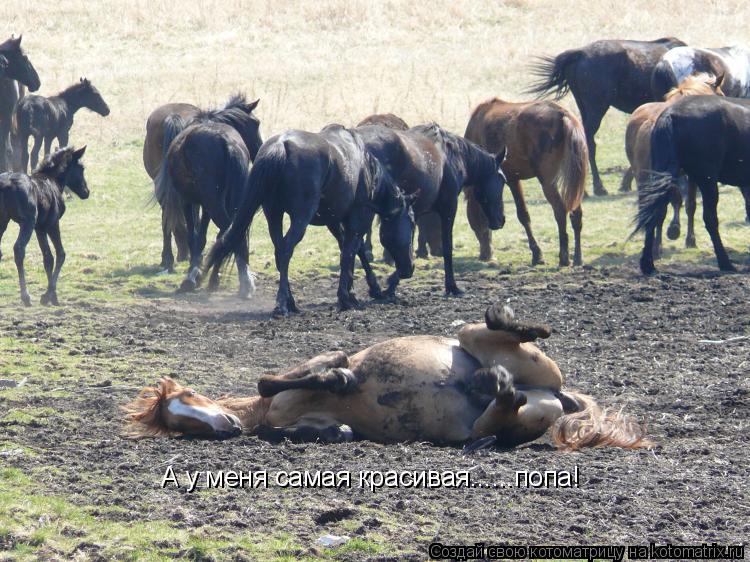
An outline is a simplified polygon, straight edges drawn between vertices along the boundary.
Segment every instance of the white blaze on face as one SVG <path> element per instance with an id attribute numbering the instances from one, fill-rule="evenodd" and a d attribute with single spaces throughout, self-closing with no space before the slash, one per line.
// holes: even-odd
<path id="1" fill-rule="evenodd" d="M 197 406 L 185 404 L 178 398 L 174 398 L 169 402 L 168 411 L 173 415 L 178 416 L 182 416 L 199 420 L 209 425 L 217 432 L 225 430 L 227 425 L 227 421 L 223 411 L 217 406 Z"/>

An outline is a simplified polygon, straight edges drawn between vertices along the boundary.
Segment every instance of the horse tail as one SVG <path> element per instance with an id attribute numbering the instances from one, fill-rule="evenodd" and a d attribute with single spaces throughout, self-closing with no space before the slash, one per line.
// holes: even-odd
<path id="1" fill-rule="evenodd" d="M 655 67 L 652 73 L 651 82 L 652 95 L 656 101 L 663 101 L 667 93 L 674 88 L 678 87 L 678 81 L 672 66 L 668 61 L 660 60 Z"/>
<path id="2" fill-rule="evenodd" d="M 642 183 L 638 184 L 639 208 L 635 221 L 635 229 L 631 236 L 641 230 L 645 231 L 655 227 L 657 221 L 670 199 L 672 186 L 679 175 L 680 166 L 674 134 L 674 128 L 672 116 L 668 110 L 657 119 L 651 135 L 651 170 L 648 170 Z"/>
<path id="3" fill-rule="evenodd" d="M 561 99 L 570 89 L 570 84 L 568 76 L 568 67 L 581 59 L 585 55 L 581 49 L 570 49 L 554 57 L 548 56 L 536 57 L 536 61 L 531 65 L 531 73 L 537 80 L 526 89 L 524 93 L 533 95 L 537 98 L 542 98 L 553 95 L 555 100 Z"/>
<path id="4" fill-rule="evenodd" d="M 176 114 L 168 115 L 164 122 L 164 134 L 162 148 L 162 162 L 154 182 L 154 198 L 159 202 L 167 222 L 167 226 L 170 231 L 184 221 L 183 205 L 182 198 L 176 189 L 171 176 L 168 155 L 170 146 L 174 140 L 186 126 L 186 121 Z"/>
<path id="5" fill-rule="evenodd" d="M 282 170 L 286 157 L 286 150 L 283 142 L 276 142 L 258 155 L 248 175 L 245 189 L 230 226 L 215 243 L 210 252 L 206 261 L 205 272 L 215 267 L 220 268 L 229 256 L 236 251 L 241 242 L 242 238 L 248 236 L 249 229 L 256 213 L 272 190 L 275 182 Z"/>
<path id="6" fill-rule="evenodd" d="M 563 116 L 563 125 L 565 137 L 564 155 L 558 173 L 557 182 L 561 189 L 565 207 L 568 213 L 578 208 L 583 198 L 585 187 L 585 179 L 588 167 L 588 149 L 584 130 L 579 120 L 566 111 Z"/>
<path id="7" fill-rule="evenodd" d="M 602 447 L 607 446 L 633 449 L 654 447 L 654 443 L 646 437 L 646 427 L 621 411 L 613 412 L 601 408 L 591 396 L 575 392 L 565 391 L 580 404 L 581 408 L 578 412 L 562 415 L 555 423 L 552 429 L 552 441 L 560 450 L 571 451 L 587 447 Z"/>

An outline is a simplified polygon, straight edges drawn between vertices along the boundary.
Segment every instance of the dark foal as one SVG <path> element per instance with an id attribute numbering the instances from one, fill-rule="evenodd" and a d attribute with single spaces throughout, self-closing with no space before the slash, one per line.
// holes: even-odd
<path id="1" fill-rule="evenodd" d="M 103 116 L 109 115 L 110 109 L 99 92 L 87 78 L 81 78 L 79 82 L 67 88 L 58 94 L 48 98 L 37 95 L 27 95 L 20 99 L 16 106 L 14 116 L 14 133 L 18 138 L 22 154 L 22 171 L 27 172 L 29 164 L 28 137 L 35 138 L 31 153 L 31 169 L 36 168 L 38 162 L 40 149 L 44 141 L 44 156 L 49 155 L 53 140 L 57 139 L 60 147 L 68 146 L 69 132 L 73 124 L 75 113 L 82 108 L 87 108 Z"/>
<path id="2" fill-rule="evenodd" d="M 31 298 L 27 290 L 24 266 L 25 249 L 34 230 L 42 253 L 44 265 L 48 280 L 48 288 L 41 298 L 41 303 L 57 305 L 58 300 L 56 292 L 58 276 L 65 260 L 65 254 L 61 240 L 59 222 L 65 211 L 64 188 L 68 187 L 82 199 L 88 199 L 89 193 L 84 175 L 84 168 L 80 161 L 86 150 L 85 146 L 77 150 L 71 147 L 58 150 L 44 160 L 40 167 L 30 176 L 23 173 L 0 173 L 0 241 L 11 219 L 20 225 L 19 235 L 14 247 L 14 255 L 19 277 L 21 300 L 27 306 L 31 306 Z M 48 236 L 55 248 L 56 258 L 54 258 L 48 242 Z"/>

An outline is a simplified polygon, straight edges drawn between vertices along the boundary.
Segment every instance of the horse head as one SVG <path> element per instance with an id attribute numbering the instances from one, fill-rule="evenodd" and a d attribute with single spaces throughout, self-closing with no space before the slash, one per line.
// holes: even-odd
<path id="1" fill-rule="evenodd" d="M 489 229 L 496 230 L 501 228 L 505 225 L 505 220 L 503 198 L 503 189 L 507 182 L 506 177 L 501 167 L 507 153 L 507 148 L 503 148 L 503 151 L 493 156 L 488 154 L 488 157 L 492 159 L 491 169 L 487 169 L 485 173 L 477 175 L 477 180 L 473 182 L 477 198 L 488 220 Z"/>
<path id="2" fill-rule="evenodd" d="M 127 433 L 130 437 L 141 437 L 165 434 L 178 435 L 190 435 L 223 439 L 239 435 L 242 431 L 242 425 L 239 419 L 216 402 L 200 394 L 188 387 L 184 387 L 169 377 L 165 377 L 154 386 L 144 388 L 133 402 L 123 407 L 129 427 Z"/>
<path id="3" fill-rule="evenodd" d="M 260 148 L 263 143 L 260 133 L 260 121 L 253 113 L 259 102 L 259 98 L 251 102 L 247 102 L 244 94 L 238 93 L 231 97 L 223 109 L 213 113 L 217 121 L 223 122 L 235 128 L 242 138 L 250 154 L 251 160 L 254 161 Z"/>
<path id="4" fill-rule="evenodd" d="M 97 88 L 89 80 L 82 76 L 79 83 L 81 88 L 80 93 L 84 106 L 101 115 L 102 116 L 108 116 L 110 113 L 110 109 Z"/>
<path id="5" fill-rule="evenodd" d="M 0 54 L 5 58 L 7 65 L 5 72 L 5 78 L 14 79 L 28 87 L 31 92 L 37 91 L 41 84 L 39 77 L 35 69 L 21 48 L 22 35 L 17 38 L 12 37 L 4 42 L 0 44 Z"/>

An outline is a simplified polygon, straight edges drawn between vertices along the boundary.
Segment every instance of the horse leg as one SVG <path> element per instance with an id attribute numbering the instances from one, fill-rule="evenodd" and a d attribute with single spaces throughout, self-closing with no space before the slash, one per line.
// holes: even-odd
<path id="1" fill-rule="evenodd" d="M 680 221 L 680 210 L 682 206 L 682 192 L 683 190 L 675 185 L 673 185 L 671 189 L 671 197 L 670 202 L 673 209 L 673 217 L 667 229 L 667 238 L 671 240 L 675 240 L 679 238 L 681 228 Z M 683 177 L 678 180 L 681 183 L 687 180 Z"/>
<path id="2" fill-rule="evenodd" d="M 354 260 L 360 245 L 360 239 L 352 229 L 342 224 L 338 223 L 334 225 L 328 225 L 329 230 L 337 240 L 340 250 L 340 269 L 339 284 L 337 292 L 339 310 L 343 311 L 358 307 L 359 303 L 356 298 L 352 290 L 353 286 L 353 278 Z"/>
<path id="3" fill-rule="evenodd" d="M 716 180 L 705 180 L 705 183 L 700 184 L 703 204 L 703 214 L 704 224 L 711 238 L 718 263 L 719 269 L 723 271 L 736 271 L 735 267 L 732 263 L 723 245 L 718 228 L 719 223 L 717 214 L 718 198 L 718 188 Z"/>
<path id="4" fill-rule="evenodd" d="M 261 382 L 270 376 L 273 381 L 283 379 L 298 379 L 316 372 L 320 372 L 340 367 L 346 369 L 349 365 L 349 358 L 343 351 L 337 350 L 323 353 L 316 356 L 289 370 L 279 375 L 265 375 L 261 377 Z M 259 383 L 259 388 L 262 387 L 270 392 L 272 389 Z M 259 391 L 263 396 L 267 395 L 265 390 L 260 389 Z"/>
<path id="5" fill-rule="evenodd" d="M 465 189 L 467 204 L 466 210 L 468 222 L 478 241 L 480 246 L 479 261 L 490 261 L 492 257 L 492 234 L 488 224 L 487 218 L 474 192 L 475 187 L 470 187 Z"/>
<path id="6" fill-rule="evenodd" d="M 199 284 L 201 275 L 200 271 L 201 253 L 201 246 L 199 242 L 199 235 L 196 228 L 199 218 L 199 207 L 192 204 L 185 204 L 183 207 L 183 213 L 186 221 L 190 251 L 190 262 L 187 275 L 179 287 L 178 292 L 185 292 L 194 290 Z"/>
<path id="7" fill-rule="evenodd" d="M 571 224 L 574 234 L 574 253 L 573 266 L 583 266 L 582 257 L 581 239 L 582 225 L 582 208 L 579 204 L 578 208 L 571 212 L 570 216 Z"/>
<path id="8" fill-rule="evenodd" d="M 299 389 L 322 391 L 327 391 L 337 394 L 342 394 L 353 390 L 357 383 L 354 373 L 347 368 L 341 367 L 336 367 L 322 371 L 312 372 L 297 378 L 287 378 L 283 376 L 266 375 L 261 378 L 258 384 L 259 394 L 264 397 L 271 397 L 286 390 Z"/>
<path id="9" fill-rule="evenodd" d="M 51 148 L 52 142 L 55 138 L 51 136 L 46 136 L 48 137 L 44 137 L 44 156 L 47 157 L 51 152 Z M 64 148 L 64 145 L 60 144 L 60 148 Z"/>
<path id="10" fill-rule="evenodd" d="M 608 106 L 601 104 L 593 106 L 582 103 L 574 91 L 574 96 L 581 112 L 582 122 L 585 132 L 594 192 L 595 195 L 606 195 L 607 191 L 604 187 L 602 183 L 596 162 L 596 145 L 595 136 L 606 113 Z"/>
<path id="11" fill-rule="evenodd" d="M 50 290 L 52 286 L 54 262 L 54 257 L 50 249 L 46 232 L 42 230 L 36 230 L 36 235 L 39 246 L 42 253 L 44 268 L 47 276 L 48 284 L 47 291 L 41 296 L 41 304 L 48 304 L 49 300 Z"/>
<path id="12" fill-rule="evenodd" d="M 283 211 L 279 208 L 264 205 L 264 213 L 267 220 L 269 232 L 274 245 L 275 262 L 279 275 L 279 286 L 276 299 L 276 305 L 273 312 L 274 317 L 280 315 L 287 316 L 290 312 L 295 313 L 299 312 L 291 291 L 288 276 L 288 269 L 294 249 L 304 235 L 309 221 L 300 220 L 299 217 L 292 218 L 290 226 L 286 234 L 282 236 L 283 222 Z M 309 212 L 314 214 L 314 208 Z"/>
<path id="13" fill-rule="evenodd" d="M 10 220 L 9 217 L 2 216 L 0 213 L 0 262 L 2 259 L 2 245 L 1 247 L 2 238 L 6 230 Z"/>
<path id="14" fill-rule="evenodd" d="M 167 215 L 162 208 L 162 216 L 161 220 L 163 237 L 163 247 L 160 268 L 170 273 L 174 273 L 174 256 L 172 251 L 171 238 L 171 230 L 168 223 Z"/>
<path id="15" fill-rule="evenodd" d="M 544 264 L 542 252 L 532 232 L 530 221 L 530 216 L 528 212 L 521 182 L 518 178 L 508 179 L 508 186 L 515 202 L 517 218 L 524 228 L 526 233 L 529 247 L 532 254 L 532 266 Z"/>
<path id="16" fill-rule="evenodd" d="M 660 220 L 657 224 L 655 228 L 655 234 L 653 244 L 653 255 L 655 260 L 661 260 L 662 234 L 663 220 Z M 665 218 L 666 214 L 665 212 L 664 216 Z"/>
<path id="17" fill-rule="evenodd" d="M 26 134 L 20 136 L 21 162 L 22 168 L 20 171 L 24 173 L 29 173 L 30 171 L 28 167 L 29 165 L 29 154 L 28 141 L 30 135 Z"/>
<path id="18" fill-rule="evenodd" d="M 453 228 L 456 211 L 457 201 L 453 200 L 441 211 L 441 229 L 443 252 L 445 283 L 445 295 L 460 296 L 464 293 L 457 286 L 455 280 L 453 264 Z"/>
<path id="19" fill-rule="evenodd" d="M 429 212 L 417 218 L 418 236 L 418 247 L 415 254 L 417 258 L 426 258 L 430 255 L 437 257 L 442 256 L 440 245 L 441 236 L 440 227 L 440 218 L 437 212 Z"/>
<path id="20" fill-rule="evenodd" d="M 42 304 L 46 304 L 59 305 L 56 291 L 59 275 L 66 258 L 66 254 L 62 244 L 59 226 L 59 222 L 49 227 L 47 232 L 55 250 L 56 257 L 55 262 L 55 267 L 52 276 L 52 280 L 47 292 L 42 298 Z"/>
<path id="21" fill-rule="evenodd" d="M 172 233 L 174 237 L 176 248 L 177 246 L 177 261 L 181 262 L 189 260 L 189 243 L 186 225 L 181 220 L 178 223 L 174 225 Z"/>
<path id="22" fill-rule="evenodd" d="M 740 189 L 743 196 L 745 205 L 746 217 L 745 221 L 750 224 L 750 185 L 746 185 L 744 186 L 740 186 Z"/>
<path id="23" fill-rule="evenodd" d="M 14 246 L 14 256 L 19 278 L 19 282 L 21 299 L 25 306 L 31 306 L 31 299 L 27 290 L 24 265 L 25 250 L 28 243 L 34 230 L 34 226 L 35 220 L 30 220 L 21 224 L 18 237 Z"/>
<path id="24" fill-rule="evenodd" d="M 621 184 L 619 191 L 622 192 L 630 192 L 632 189 L 632 184 L 634 177 L 634 173 L 632 167 L 628 167 L 624 174 L 622 179 Z"/>
<path id="25" fill-rule="evenodd" d="M 39 152 L 41 148 L 42 142 L 42 136 L 34 135 L 34 141 L 31 152 L 31 172 L 37 167 L 39 159 Z"/>
<path id="26" fill-rule="evenodd" d="M 558 226 L 559 242 L 559 266 L 564 267 L 569 265 L 569 240 L 567 232 L 567 219 L 565 205 L 553 180 L 549 182 L 540 177 L 539 179 L 542 184 L 544 194 L 553 209 L 555 220 Z"/>
<path id="27" fill-rule="evenodd" d="M 311 414 L 301 417 L 294 425 L 287 427 L 275 427 L 267 425 L 261 425 L 256 428 L 255 433 L 260 439 L 274 443 L 278 443 L 286 439 L 295 443 L 312 443 L 316 442 L 327 443 L 344 443 L 353 441 L 354 433 L 348 425 L 341 424 L 327 415 L 323 416 Z"/>
<path id="28" fill-rule="evenodd" d="M 688 248 L 696 248 L 696 242 L 694 230 L 694 220 L 696 208 L 696 203 L 697 187 L 695 183 L 689 180 L 688 181 L 688 185 L 686 201 L 686 211 L 688 224 L 685 245 Z"/>

